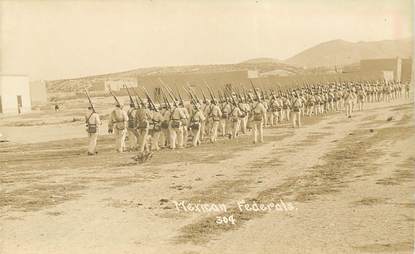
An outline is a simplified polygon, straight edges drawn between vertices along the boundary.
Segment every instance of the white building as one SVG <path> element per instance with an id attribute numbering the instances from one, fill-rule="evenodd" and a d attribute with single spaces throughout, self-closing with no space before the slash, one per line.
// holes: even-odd
<path id="1" fill-rule="evenodd" d="M 30 95 L 29 80 L 28 76 L 22 75 L 0 75 L 0 114 L 16 114 L 23 113 L 31 111 L 31 100 Z"/>

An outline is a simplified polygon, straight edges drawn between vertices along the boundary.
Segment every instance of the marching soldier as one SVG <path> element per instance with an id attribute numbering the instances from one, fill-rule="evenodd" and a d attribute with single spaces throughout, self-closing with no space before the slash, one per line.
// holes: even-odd
<path id="1" fill-rule="evenodd" d="M 116 150 L 121 153 L 123 152 L 125 148 L 126 128 L 127 128 L 128 116 L 126 112 L 122 110 L 122 105 L 117 102 L 115 104 L 115 109 L 111 112 L 108 125 L 108 133 L 114 133 L 115 137 L 116 146 Z"/>
<path id="2" fill-rule="evenodd" d="M 183 147 L 186 147 L 187 143 L 187 141 L 189 134 L 188 130 L 189 122 L 190 115 L 188 110 L 184 105 L 182 101 L 180 101 L 179 106 L 179 108 L 182 112 L 185 118 L 181 119 L 183 132 Z"/>
<path id="3" fill-rule="evenodd" d="M 349 89 L 348 91 L 347 89 L 343 95 L 344 105 L 346 113 L 346 117 L 351 118 L 352 108 L 352 101 L 353 99 L 351 90 Z"/>
<path id="4" fill-rule="evenodd" d="M 193 138 L 192 139 L 192 143 L 193 147 L 195 147 L 201 144 L 200 136 L 201 132 L 201 128 L 202 122 L 206 121 L 205 120 L 205 116 L 204 116 L 200 106 L 199 104 L 195 104 L 194 106 L 194 110 L 193 110 L 191 119 L 190 120 L 190 130 L 191 128 Z"/>
<path id="5" fill-rule="evenodd" d="M 186 118 L 186 116 L 182 110 L 178 107 L 176 101 L 171 114 L 170 123 L 170 130 L 169 128 L 170 136 L 170 148 L 175 150 L 176 146 L 176 142 L 178 148 L 183 148 L 183 131 L 182 120 Z"/>
<path id="6" fill-rule="evenodd" d="M 294 96 L 294 99 L 292 105 L 292 118 L 293 128 L 297 127 L 295 126 L 301 127 L 301 116 L 300 111 L 303 106 L 303 102 L 298 93 L 297 92 Z"/>
<path id="7" fill-rule="evenodd" d="M 258 95 L 255 99 L 254 97 L 254 103 L 252 111 L 252 119 L 253 139 L 253 143 L 256 144 L 257 142 L 258 134 L 259 136 L 259 142 L 263 143 L 263 127 L 265 123 L 263 122 L 266 121 L 266 109 L 265 107 L 260 100 L 259 96 Z"/>
<path id="8" fill-rule="evenodd" d="M 226 99 L 223 103 L 221 110 L 222 114 L 219 124 L 219 128 L 221 132 L 221 136 L 223 136 L 223 137 L 227 135 L 229 131 L 229 116 L 231 109 L 229 102 Z"/>
<path id="9" fill-rule="evenodd" d="M 232 104 L 232 108 L 230 113 L 231 129 L 232 132 L 231 135 L 232 138 L 236 138 L 238 136 L 239 128 L 240 130 L 241 117 L 244 116 L 241 110 L 237 104 L 236 103 L 236 102 Z"/>
<path id="10" fill-rule="evenodd" d="M 161 130 L 162 131 L 160 141 L 161 147 L 169 147 L 170 143 L 170 133 L 169 128 L 171 115 L 171 111 L 166 107 L 168 106 L 164 104 L 163 106 L 162 104 L 161 117 L 162 115 Z"/>
<path id="11" fill-rule="evenodd" d="M 132 150 L 138 149 L 137 148 L 137 142 L 139 135 L 137 131 L 137 126 L 136 113 L 137 109 L 136 109 L 134 104 L 132 103 L 130 103 L 130 107 L 128 111 L 127 110 L 128 122 L 128 126 L 127 130 L 128 136 L 129 149 Z"/>
<path id="12" fill-rule="evenodd" d="M 93 155 L 97 154 L 96 148 L 97 140 L 99 133 L 99 128 L 98 126 L 102 124 L 102 123 L 99 116 L 94 110 L 92 106 L 89 106 L 88 109 L 89 110 L 85 116 L 85 121 L 89 139 L 88 151 L 88 155 Z"/>
<path id="13" fill-rule="evenodd" d="M 204 105 L 202 109 L 203 111 L 203 113 L 206 118 L 202 125 L 203 129 L 202 131 L 201 129 L 201 139 L 203 142 L 205 134 L 206 135 L 210 136 L 208 137 L 210 138 L 212 126 L 213 124 L 209 115 L 210 115 L 211 108 L 211 104 L 209 100 L 205 100 L 207 101 L 204 101 Z"/>
<path id="14" fill-rule="evenodd" d="M 248 116 L 248 112 L 250 112 L 249 105 L 245 102 L 241 100 L 238 105 L 241 111 L 240 120 L 240 127 L 242 134 L 246 134 L 247 132 L 247 126 Z"/>
<path id="15" fill-rule="evenodd" d="M 146 150 L 147 143 L 148 139 L 150 124 L 150 120 L 152 119 L 152 115 L 151 111 L 147 108 L 145 104 L 143 103 L 141 108 L 137 110 L 136 116 L 138 125 L 139 138 L 138 140 L 139 152 L 142 153 Z"/>
<path id="16" fill-rule="evenodd" d="M 162 133 L 162 130 L 161 125 L 164 119 L 160 111 L 162 109 L 160 106 L 159 110 L 153 112 L 152 115 L 152 126 L 153 124 L 152 133 L 151 132 L 152 139 L 151 150 L 159 151 L 160 149 L 159 143 L 160 141 L 160 137 Z"/>
<path id="17" fill-rule="evenodd" d="M 217 105 L 218 102 L 214 99 L 211 100 L 212 104 L 211 104 L 208 116 L 209 119 L 210 117 L 210 121 L 212 124 L 210 134 L 211 134 L 210 139 L 211 143 L 215 143 L 217 139 L 218 133 L 219 122 L 222 116 L 222 114 L 221 110 Z"/>

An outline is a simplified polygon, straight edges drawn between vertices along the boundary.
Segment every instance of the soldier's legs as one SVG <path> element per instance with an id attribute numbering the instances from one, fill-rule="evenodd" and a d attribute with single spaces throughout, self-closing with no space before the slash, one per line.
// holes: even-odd
<path id="1" fill-rule="evenodd" d="M 152 150 L 154 150 L 159 151 L 160 149 L 159 143 L 161 135 L 161 131 L 154 131 L 152 137 Z"/>
<path id="2" fill-rule="evenodd" d="M 116 148 L 118 152 L 123 152 L 125 147 L 126 130 L 120 130 L 116 128 L 115 128 L 114 132 L 116 140 Z"/>
<path id="3" fill-rule="evenodd" d="M 146 128 L 144 129 L 140 129 L 139 132 L 140 136 L 139 134 L 139 142 L 138 140 L 139 150 L 140 152 L 144 152 L 144 151 L 146 147 L 146 143 L 148 136 L 148 129 Z"/>
<path id="4" fill-rule="evenodd" d="M 226 119 L 221 119 L 219 122 L 219 128 L 222 136 L 225 136 L 226 134 Z"/>
<path id="5" fill-rule="evenodd" d="M 233 121 L 232 124 L 232 137 L 235 138 L 237 137 L 239 131 L 240 125 L 240 120 L 238 119 L 237 121 Z"/>
<path id="6" fill-rule="evenodd" d="M 137 146 L 138 134 L 136 130 L 131 128 L 128 128 L 128 144 L 130 149 L 135 149 Z"/>
<path id="7" fill-rule="evenodd" d="M 159 141 L 160 147 L 165 147 L 167 138 L 169 136 L 166 136 L 166 130 L 164 129 L 162 129 L 160 134 Z"/>
<path id="8" fill-rule="evenodd" d="M 181 126 L 179 128 L 175 129 L 177 134 L 177 144 L 178 148 L 183 148 L 184 141 L 184 137 L 183 134 L 184 136 L 183 128 L 185 127 Z"/>
<path id="9" fill-rule="evenodd" d="M 200 123 L 200 139 L 203 140 L 205 135 L 205 127 L 206 121 L 204 121 Z"/>
<path id="10" fill-rule="evenodd" d="M 172 128 L 170 129 L 169 130 L 169 135 L 170 139 L 169 137 L 170 147 L 171 149 L 175 149 L 176 147 L 176 142 L 177 136 L 176 129 Z"/>
<path id="11" fill-rule="evenodd" d="M 300 119 L 301 115 L 300 112 L 294 112 L 293 110 L 292 115 L 292 119 L 293 127 L 294 129 L 297 125 L 297 127 L 301 127 L 301 123 Z"/>
<path id="12" fill-rule="evenodd" d="M 263 122 L 261 121 L 257 123 L 257 127 L 258 129 L 260 142 L 262 143 L 264 142 L 263 137 Z"/>
<path id="13" fill-rule="evenodd" d="M 252 131 L 253 139 L 253 143 L 257 143 L 257 133 L 258 131 L 257 126 L 254 121 L 253 123 L 252 121 Z"/>
<path id="14" fill-rule="evenodd" d="M 197 129 L 192 129 L 192 137 L 193 135 L 192 141 L 192 145 L 195 147 L 199 145 L 200 144 L 200 140 L 201 128 Z"/>
<path id="15" fill-rule="evenodd" d="M 188 139 L 189 135 L 189 133 L 187 125 L 183 125 L 185 126 L 182 126 L 183 138 L 182 145 L 186 146 L 187 144 Z"/>
<path id="16" fill-rule="evenodd" d="M 210 139 L 211 137 L 211 135 L 213 127 L 213 122 L 210 118 L 210 120 L 207 120 L 205 124 L 205 135 L 207 135 Z"/>
<path id="17" fill-rule="evenodd" d="M 351 106 L 351 102 L 346 102 L 345 106 L 346 116 L 350 117 L 352 112 Z"/>
<path id="18" fill-rule="evenodd" d="M 89 133 L 89 137 L 88 152 L 90 154 L 95 154 L 96 152 L 96 148 L 98 133 Z"/>
<path id="19" fill-rule="evenodd" d="M 274 127 L 274 113 L 272 112 L 268 112 L 268 124 L 270 127 Z"/>
<path id="20" fill-rule="evenodd" d="M 218 131 L 219 121 L 213 121 L 212 125 L 211 140 L 212 143 L 216 142 L 217 137 L 218 133 Z"/>

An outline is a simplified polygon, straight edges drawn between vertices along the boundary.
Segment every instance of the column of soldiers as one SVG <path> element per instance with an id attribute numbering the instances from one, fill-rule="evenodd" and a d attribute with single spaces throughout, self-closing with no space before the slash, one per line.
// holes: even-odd
<path id="1" fill-rule="evenodd" d="M 208 100 L 202 90 L 203 99 L 199 99 L 195 90 L 189 87 L 184 89 L 189 96 L 190 101 L 186 103 L 179 93 L 174 93 L 171 88 L 165 87 L 161 90 L 163 102 L 156 105 L 144 87 L 145 100 L 140 98 L 137 93 L 135 102 L 127 87 L 130 99 L 129 108 L 125 110 L 114 94 L 115 106 L 110 115 L 107 132 L 115 134 L 115 144 L 117 152 L 136 151 L 147 154 L 162 149 L 180 149 L 190 146 L 196 147 L 204 143 L 216 143 L 219 136 L 234 139 L 251 132 L 253 144 L 264 142 L 263 133 L 264 127 L 277 127 L 284 123 L 291 122 L 293 128 L 301 127 L 303 117 L 320 116 L 333 112 L 344 112 L 347 118 L 351 118 L 353 112 L 364 110 L 366 103 L 385 102 L 390 102 L 402 97 L 409 98 L 409 84 L 403 84 L 399 82 L 377 82 L 334 82 L 325 84 L 309 85 L 294 89 L 281 90 L 271 89 L 267 91 L 253 87 L 248 90 L 236 90 L 226 89 L 217 92 L 217 97 L 211 88 L 207 86 L 210 96 Z M 88 95 L 90 103 L 90 111 L 85 117 L 90 139 L 88 154 L 92 155 L 96 154 L 96 143 L 98 128 L 101 122 Z M 128 136 L 128 145 L 124 142 Z"/>

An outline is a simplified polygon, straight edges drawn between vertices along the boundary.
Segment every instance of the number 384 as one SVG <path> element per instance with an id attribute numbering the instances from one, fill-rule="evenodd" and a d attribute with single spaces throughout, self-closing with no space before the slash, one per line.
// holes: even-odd
<path id="1" fill-rule="evenodd" d="M 229 215 L 231 216 L 217 216 L 216 219 L 216 223 L 219 224 L 235 224 L 236 220 L 234 219 L 233 215 Z"/>

